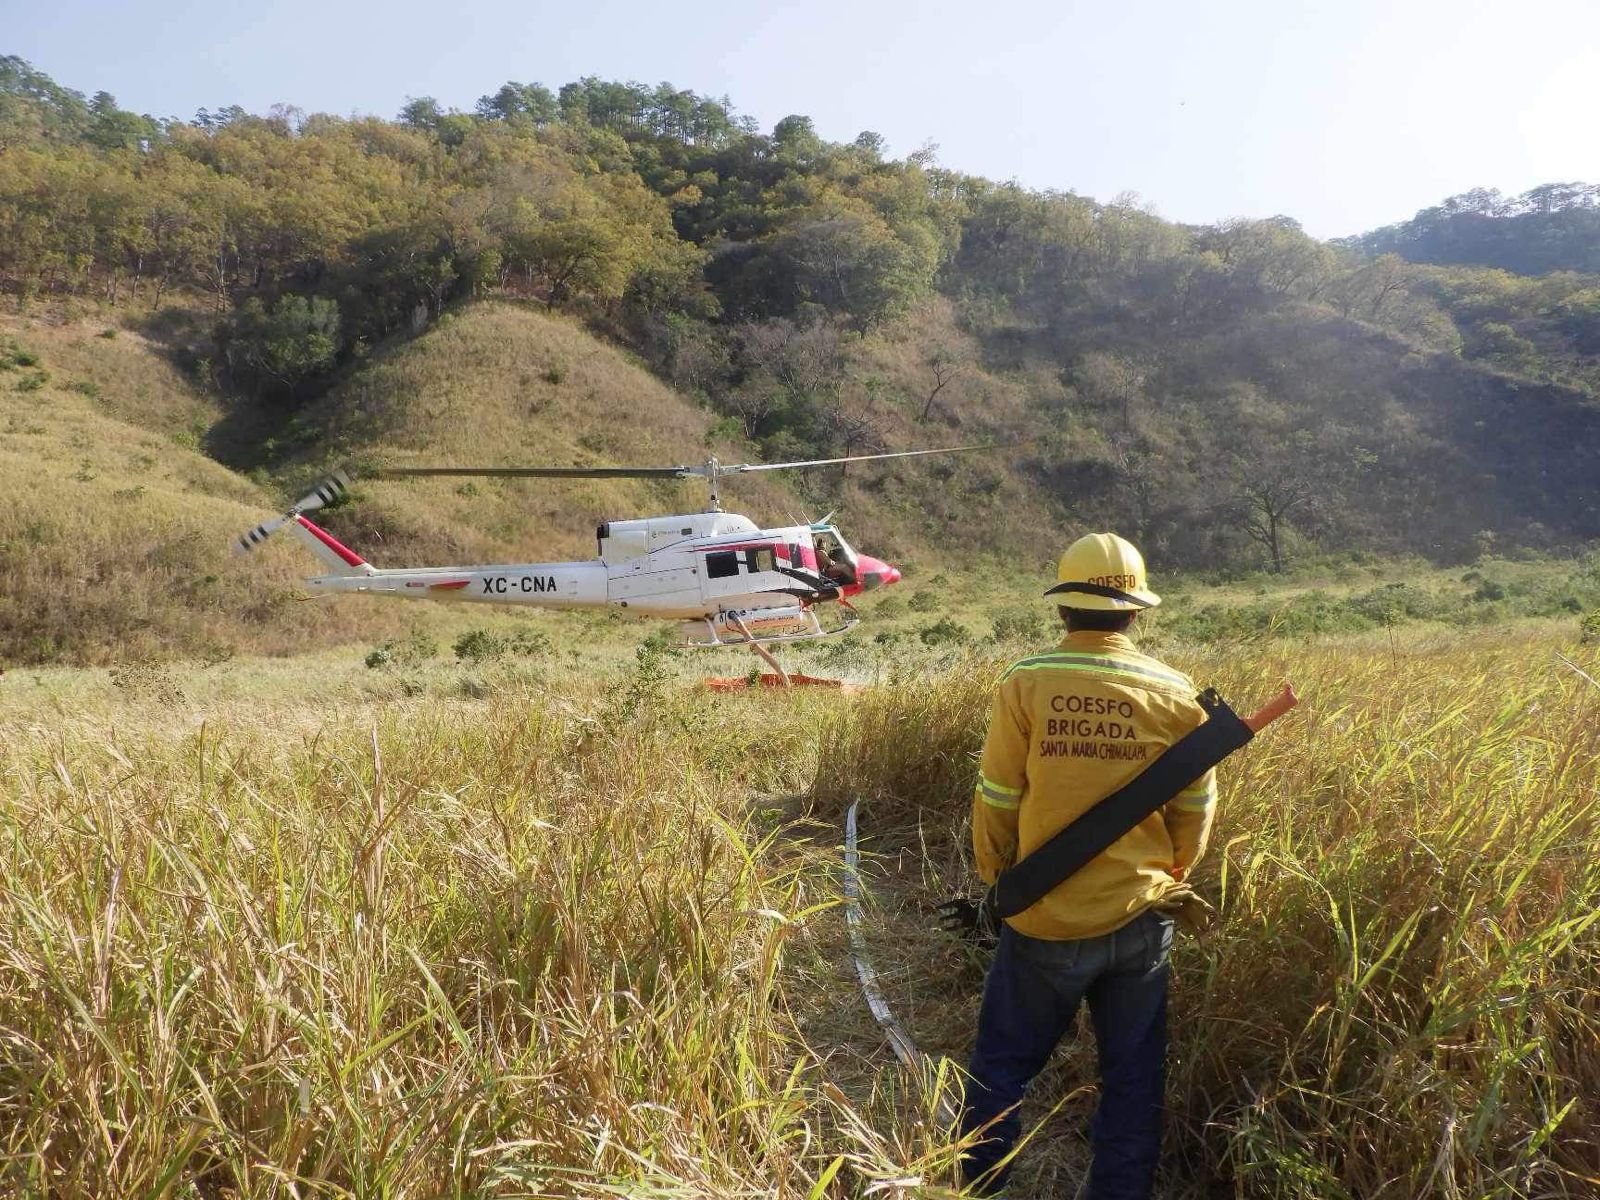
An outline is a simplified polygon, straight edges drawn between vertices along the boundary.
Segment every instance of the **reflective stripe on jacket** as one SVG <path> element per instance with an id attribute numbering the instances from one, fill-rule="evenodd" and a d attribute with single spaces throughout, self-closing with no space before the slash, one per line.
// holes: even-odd
<path id="1" fill-rule="evenodd" d="M 995 695 L 974 798 L 973 829 L 977 868 L 986 882 L 1139 773 L 1165 749 L 1206 719 L 1187 676 L 1136 650 L 1123 634 L 1069 633 L 1056 650 L 1019 660 L 1003 674 Z M 1008 920 L 1021 933 L 1050 940 L 1098 936 L 1129 922 L 1174 885 L 1173 872 L 1187 870 L 1202 855 L 1212 820 L 1216 791 L 1214 769 L 1029 909 Z"/>

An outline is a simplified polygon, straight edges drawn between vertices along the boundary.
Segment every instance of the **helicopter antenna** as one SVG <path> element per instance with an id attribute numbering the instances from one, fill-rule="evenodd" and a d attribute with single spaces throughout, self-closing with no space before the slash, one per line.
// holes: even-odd
<path id="1" fill-rule="evenodd" d="M 388 467 L 370 472 L 374 478 L 461 477 L 541 478 L 705 478 L 708 488 L 708 512 L 721 512 L 721 480 L 723 476 L 791 469 L 801 469 L 860 462 L 1001 449 L 1021 443 L 991 443 L 772 463 L 723 464 L 714 455 L 700 465 L 574 467 Z"/>

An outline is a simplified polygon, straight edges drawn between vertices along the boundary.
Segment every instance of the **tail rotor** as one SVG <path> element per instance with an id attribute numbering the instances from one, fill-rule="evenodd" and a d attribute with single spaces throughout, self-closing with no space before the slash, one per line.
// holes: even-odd
<path id="1" fill-rule="evenodd" d="M 350 484 L 350 479 L 344 471 L 340 470 L 321 481 L 284 514 L 259 524 L 236 539 L 233 550 L 237 554 L 248 553 L 262 543 L 276 531 L 293 522 L 304 513 L 324 508 L 345 494 Z"/>

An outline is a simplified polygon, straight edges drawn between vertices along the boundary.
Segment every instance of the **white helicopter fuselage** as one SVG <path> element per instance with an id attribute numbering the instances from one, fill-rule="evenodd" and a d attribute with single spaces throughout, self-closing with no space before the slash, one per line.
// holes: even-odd
<path id="1" fill-rule="evenodd" d="M 713 457 L 702 467 L 395 467 L 382 470 L 385 477 L 468 476 L 707 478 L 709 510 L 696 513 L 607 522 L 597 528 L 597 557 L 584 561 L 382 569 L 374 567 L 304 515 L 344 496 L 351 480 L 342 470 L 323 480 L 282 516 L 261 523 L 236 540 L 236 552 L 247 553 L 281 529 L 303 543 L 330 571 L 306 580 L 309 590 L 320 595 L 361 594 L 409 599 L 446 600 L 552 609 L 616 609 L 639 618 L 677 620 L 684 642 L 706 646 L 765 643 L 828 636 L 848 630 L 857 619 L 849 597 L 900 581 L 901 571 L 886 562 L 854 551 L 831 522 L 762 529 L 746 516 L 721 510 L 717 481 L 723 475 L 952 452 L 945 450 L 898 452 L 789 463 L 724 466 Z M 840 624 L 825 629 L 817 613 L 827 602 L 839 603 Z"/>
<path id="2" fill-rule="evenodd" d="M 303 517 L 295 518 L 296 532 L 339 571 L 307 579 L 307 587 L 319 594 L 361 594 L 560 609 L 616 608 L 638 617 L 681 621 L 684 639 L 702 644 L 819 636 L 823 631 L 812 606 L 819 564 L 810 525 L 762 529 L 744 515 L 713 512 L 603 523 L 597 530 L 598 557 L 585 561 L 390 569 L 373 568 Z"/>

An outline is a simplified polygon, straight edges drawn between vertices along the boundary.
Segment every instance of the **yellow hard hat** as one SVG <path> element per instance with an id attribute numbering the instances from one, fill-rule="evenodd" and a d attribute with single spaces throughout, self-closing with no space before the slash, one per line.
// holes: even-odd
<path id="1" fill-rule="evenodd" d="M 1142 555 L 1130 542 L 1113 533 L 1088 534 L 1074 542 L 1061 556 L 1058 571 L 1059 583 L 1044 594 L 1061 597 L 1058 603 L 1071 608 L 1105 611 L 1139 610 L 1158 606 L 1161 598 L 1146 588 L 1146 569 Z"/>

